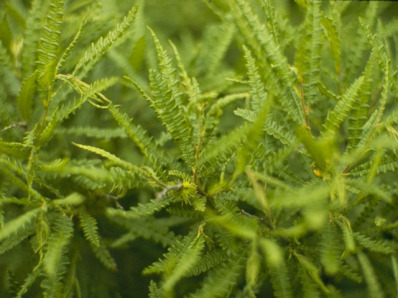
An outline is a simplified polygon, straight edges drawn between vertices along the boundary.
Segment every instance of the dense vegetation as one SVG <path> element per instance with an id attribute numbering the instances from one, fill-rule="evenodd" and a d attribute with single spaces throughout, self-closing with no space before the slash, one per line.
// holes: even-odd
<path id="1" fill-rule="evenodd" d="M 3 0 L 0 6 L 0 297 L 247 297 L 395 297 L 398 292 L 398 180 L 398 108 L 398 20 L 393 18 L 398 5 L 390 2 L 254 0 L 121 1 L 115 0 Z"/>

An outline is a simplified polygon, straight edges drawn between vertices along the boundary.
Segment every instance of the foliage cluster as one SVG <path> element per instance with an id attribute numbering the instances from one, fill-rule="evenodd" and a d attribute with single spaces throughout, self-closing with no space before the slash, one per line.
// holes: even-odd
<path id="1" fill-rule="evenodd" d="M 211 297 L 393 297 L 398 292 L 398 220 L 396 207 L 398 203 L 398 108 L 398 21 L 387 12 L 398 9 L 394 3 L 344 1 L 202 0 L 179 1 L 53 0 L 4 0 L 0 5 L 0 297 Z"/>

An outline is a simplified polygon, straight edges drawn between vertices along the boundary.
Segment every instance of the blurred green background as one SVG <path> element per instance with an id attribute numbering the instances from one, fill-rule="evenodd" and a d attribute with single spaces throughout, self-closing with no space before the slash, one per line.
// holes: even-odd
<path id="1" fill-rule="evenodd" d="M 200 60 L 206 58 L 202 44 L 220 22 L 221 15 L 228 11 L 228 0 L 143 0 L 139 1 L 125 0 L 66 0 L 64 23 L 61 41 L 64 48 L 68 45 L 76 32 L 77 27 L 85 17 L 92 17 L 87 24 L 79 45 L 65 66 L 66 73 L 73 68 L 83 50 L 115 26 L 133 5 L 138 5 L 141 9 L 131 31 L 131 36 L 116 48 L 111 50 L 90 74 L 86 80 L 90 82 L 103 77 L 128 75 L 147 87 L 148 68 L 155 67 L 154 53 L 146 26 L 152 27 L 166 48 L 171 49 L 166 40 L 174 41 L 190 75 L 196 77 L 203 91 L 221 94 L 232 92 L 234 87 L 227 79 L 242 78 L 245 72 L 244 62 L 240 51 L 238 34 L 228 49 L 225 57 L 210 75 L 206 69 L 201 69 Z M 90 264 L 87 268 L 81 267 L 78 274 L 81 279 L 83 297 L 146 297 L 151 276 L 142 277 L 141 270 L 159 258 L 164 251 L 161 245 L 142 239 L 134 241 L 122 249 L 113 249 L 112 254 L 116 259 L 119 269 L 116 273 L 107 272 L 93 256 L 87 245 L 83 245 L 82 236 L 76 235 L 81 241 L 76 241 L 80 254 L 74 257 L 84 259 L 85 264 Z M 20 76 L 19 55 L 26 26 L 24 22 L 31 4 L 29 0 L 0 0 L 0 40 L 13 58 L 16 73 Z M 105 92 L 109 99 L 121 105 L 125 111 L 154 136 L 159 137 L 164 131 L 144 100 L 135 91 L 123 84 L 119 84 Z M 65 128 L 69 125 L 107 127 L 117 127 L 109 115 L 88 105 L 65 123 Z M 97 140 L 88 144 L 108 150 L 122 158 L 138 164 L 142 162 L 141 157 L 126 138 L 107 140 Z M 271 2 L 278 7 L 278 11 L 289 19 L 298 29 L 303 18 L 303 10 L 294 0 L 276 0 Z M 70 145 L 72 138 L 64 134 L 60 134 L 51 142 L 59 150 L 47 155 L 48 159 L 86 154 Z M 100 234 L 110 242 L 122 234 L 123 230 L 118 226 L 110 222 L 98 214 Z M 120 203 L 126 208 L 149 199 L 153 194 L 140 191 L 128 193 Z M 389 20 L 395 16 L 398 10 L 396 2 L 380 2 L 380 17 L 385 20 Z M 221 134 L 237 124 L 237 118 L 231 111 L 237 107 L 231 106 L 226 112 L 218 133 Z M 367 3 L 350 3 L 343 16 L 348 20 L 361 12 Z M 11 259 L 16 267 L 21 261 L 18 250 L 14 250 L 0 257 L 0 268 Z M 88 143 L 85 137 L 73 137 L 73 141 L 80 143 Z M 294 57 L 294 51 L 285 51 L 292 64 Z M 18 279 L 23 280 L 30 269 L 25 272 L 18 272 Z M 180 288 L 189 287 L 189 282 L 196 283 L 196 279 L 188 280 Z M 185 233 L 184 226 L 174 230 L 177 233 Z M 44 10 L 49 5 L 43 5 Z"/>

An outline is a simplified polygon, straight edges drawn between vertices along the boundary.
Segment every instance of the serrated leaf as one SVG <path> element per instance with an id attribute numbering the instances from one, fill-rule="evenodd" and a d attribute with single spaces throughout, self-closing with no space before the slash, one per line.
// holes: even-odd
<path id="1" fill-rule="evenodd" d="M 62 199 L 58 199 L 51 202 L 56 206 L 71 206 L 78 205 L 82 204 L 85 200 L 85 197 L 80 194 L 76 193 L 73 193 L 68 196 Z"/>
<path id="2" fill-rule="evenodd" d="M 96 246 L 100 246 L 100 237 L 98 233 L 98 228 L 97 223 L 95 218 L 85 211 L 83 210 L 79 212 L 80 224 L 83 230 L 85 237 L 90 243 L 91 245 Z"/>
<path id="3" fill-rule="evenodd" d="M 36 208 L 24 213 L 24 214 L 12 220 L 8 221 L 0 231 L 0 241 L 1 241 L 6 238 L 13 234 L 14 234 L 23 229 L 28 225 L 32 224 L 32 223 L 36 218 L 42 209 L 40 208 Z"/>
<path id="4" fill-rule="evenodd" d="M 37 72 L 35 71 L 34 73 L 24 79 L 21 89 L 16 99 L 17 105 L 20 112 L 22 116 L 25 121 L 29 121 L 31 115 L 33 103 L 33 100 L 36 89 L 36 84 Z"/>

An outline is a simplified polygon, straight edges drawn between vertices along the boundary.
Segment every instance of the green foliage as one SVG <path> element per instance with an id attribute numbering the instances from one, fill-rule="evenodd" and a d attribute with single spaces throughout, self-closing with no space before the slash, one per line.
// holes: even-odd
<path id="1" fill-rule="evenodd" d="M 350 296 L 395 297 L 398 292 L 398 242 L 396 209 L 398 194 L 398 139 L 397 78 L 398 56 L 397 21 L 391 12 L 398 8 L 390 2 L 239 0 L 187 1 L 44 0 L 18 1 L 5 0 L 0 3 L 0 219 L 0 292 L 2 297 L 132 297 L 216 297 L 346 297 Z"/>

